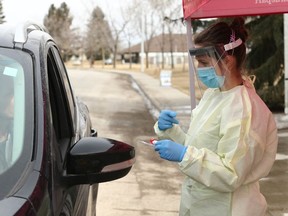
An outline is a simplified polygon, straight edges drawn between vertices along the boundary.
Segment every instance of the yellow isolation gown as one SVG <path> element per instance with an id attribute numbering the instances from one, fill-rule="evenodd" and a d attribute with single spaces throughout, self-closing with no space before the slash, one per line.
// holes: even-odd
<path id="1" fill-rule="evenodd" d="M 267 205 L 265 198 L 260 192 L 259 187 L 259 179 L 266 176 L 271 169 L 275 159 L 278 141 L 277 129 L 273 115 L 255 91 L 253 85 L 248 81 L 244 81 L 244 84 L 236 87 L 227 91 L 221 91 L 218 89 L 207 89 L 197 107 L 192 111 L 190 127 L 187 133 L 182 130 L 179 125 L 173 125 L 173 127 L 164 131 L 160 131 L 158 127 L 158 121 L 154 127 L 155 131 L 159 139 L 170 139 L 177 143 L 183 144 L 188 147 L 183 159 L 179 164 L 179 168 L 186 176 L 182 186 L 182 194 L 179 215 L 184 216 L 264 216 L 266 211 Z"/>

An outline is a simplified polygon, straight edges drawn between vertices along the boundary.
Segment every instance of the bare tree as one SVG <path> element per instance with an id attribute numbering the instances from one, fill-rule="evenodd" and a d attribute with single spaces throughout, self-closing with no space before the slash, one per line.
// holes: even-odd
<path id="1" fill-rule="evenodd" d="M 164 49 L 167 42 L 170 46 L 171 48 L 171 36 L 169 41 L 165 41 L 165 27 L 167 26 L 165 22 L 165 18 L 169 15 L 174 12 L 173 10 L 175 6 L 175 1 L 170 1 L 172 0 L 167 1 L 159 0 L 149 0 L 149 2 L 151 6 L 156 12 L 156 14 L 159 25 L 161 25 L 161 28 L 162 40 L 159 40 L 159 46 L 161 50 L 161 54 L 162 60 L 161 65 L 162 69 L 163 69 L 165 65 L 164 56 Z M 172 66 L 173 64 L 173 60 L 171 60 L 172 62 Z M 172 59 L 173 55 L 173 53 L 171 56 Z"/>
<path id="2" fill-rule="evenodd" d="M 150 67 L 149 66 L 149 62 L 148 55 L 150 51 L 152 39 L 154 37 L 158 34 L 162 34 L 162 40 L 159 40 L 161 44 L 160 44 L 162 55 L 162 69 L 164 66 L 164 47 L 166 46 L 166 42 L 170 44 L 169 46 L 173 48 L 172 41 L 164 41 L 164 35 L 167 29 L 168 33 L 171 32 L 171 38 L 173 32 L 176 32 L 173 28 L 167 25 L 164 20 L 165 17 L 179 17 L 181 13 L 179 13 L 179 7 L 181 10 L 181 3 L 170 0 L 162 1 L 164 0 L 134 0 L 134 10 L 130 13 L 133 13 L 135 18 L 134 22 L 137 23 L 133 26 L 136 26 L 139 35 L 141 35 L 143 29 L 144 35 L 144 41 L 145 39 L 144 47 L 146 63 L 146 68 Z M 171 60 L 174 68 L 173 57 L 173 52 Z M 141 19 L 144 19 L 144 22 L 141 22 Z M 140 24 L 143 23 L 143 26 Z"/>
<path id="3" fill-rule="evenodd" d="M 150 14 L 151 14 L 150 16 L 144 15 L 144 30 L 146 42 L 144 43 L 145 47 L 145 54 L 146 64 L 146 68 L 149 68 L 149 55 L 152 39 L 156 34 L 156 31 L 157 29 L 155 25 L 155 20 L 153 18 L 155 13 L 156 13 L 155 11 L 151 11 Z M 150 19 L 151 18 L 153 19 Z"/>
<path id="4" fill-rule="evenodd" d="M 169 37 L 168 41 L 163 41 L 163 48 L 166 42 L 170 45 L 169 46 L 171 63 L 171 68 L 174 69 L 174 62 L 173 49 L 175 41 L 174 36 L 175 32 L 180 33 L 181 29 L 179 26 L 180 25 L 182 26 L 183 17 L 179 17 L 179 10 L 181 10 L 181 5 L 178 4 L 173 1 L 167 1 L 164 3 L 160 1 L 162 0 L 150 0 L 153 2 L 155 9 L 156 7 L 158 12 L 159 11 L 158 15 L 161 21 L 162 25 L 162 35 L 164 35 L 165 31 L 165 25 L 168 32 Z M 163 68 L 163 63 L 162 66 Z"/>
<path id="5" fill-rule="evenodd" d="M 184 29 L 180 27 L 184 26 L 183 25 L 183 17 L 173 18 L 173 14 L 168 15 L 170 16 L 164 17 L 164 21 L 166 22 L 168 29 L 169 38 L 168 43 L 169 41 L 169 46 L 171 61 L 171 67 L 173 70 L 174 66 L 173 48 L 174 46 L 175 40 L 173 36 L 174 33 L 172 32 L 175 32 L 175 29 L 178 29 L 178 33 L 182 33 L 181 29 Z M 183 60 L 183 67 L 182 69 L 184 72 L 185 68 L 185 63 Z M 187 41 L 180 41 L 183 43 L 187 43 Z"/>
<path id="6" fill-rule="evenodd" d="M 113 38 L 113 46 L 112 44 L 113 50 L 113 65 L 114 69 L 116 67 L 116 63 L 119 47 L 123 41 L 127 41 L 128 39 L 128 46 L 131 46 L 131 39 L 134 31 L 131 27 L 131 25 L 133 18 L 135 14 L 130 11 L 134 11 L 133 4 L 128 3 L 123 5 L 120 9 L 119 7 L 120 12 L 121 12 L 119 17 L 118 15 L 117 21 L 114 17 L 113 14 L 109 14 L 109 19 L 111 24 L 111 30 Z M 131 66 L 131 60 L 130 62 L 130 68 Z"/>
<path id="7" fill-rule="evenodd" d="M 124 20 L 127 20 L 127 23 L 126 28 L 123 29 L 123 33 L 125 40 L 128 44 L 128 48 L 129 52 L 128 54 L 129 58 L 129 67 L 131 70 L 132 66 L 132 62 L 133 60 L 132 58 L 131 47 L 132 39 L 135 38 L 136 34 L 135 29 L 133 25 L 133 21 L 134 17 L 132 13 L 130 12 L 134 9 L 132 5 L 128 5 L 125 9 L 123 13 Z"/>
<path id="8" fill-rule="evenodd" d="M 135 32 L 145 41 L 144 45 L 144 49 L 146 62 L 146 68 L 150 67 L 149 66 L 149 60 L 148 56 L 150 49 L 152 38 L 155 36 L 158 29 L 157 21 L 155 19 L 155 13 L 156 13 L 151 6 L 149 2 L 149 0 L 142 0 L 144 1 L 138 0 L 134 0 L 133 3 L 133 9 L 131 13 L 134 18 L 132 22 L 133 22 L 133 26 L 135 27 Z"/>
<path id="9" fill-rule="evenodd" d="M 112 32 L 112 34 L 114 38 L 112 48 L 113 46 L 113 68 L 116 68 L 116 60 L 118 52 L 118 48 L 120 40 L 121 35 L 124 31 L 129 21 L 130 20 L 125 20 L 120 24 L 115 21 L 115 20 L 111 22 Z"/>

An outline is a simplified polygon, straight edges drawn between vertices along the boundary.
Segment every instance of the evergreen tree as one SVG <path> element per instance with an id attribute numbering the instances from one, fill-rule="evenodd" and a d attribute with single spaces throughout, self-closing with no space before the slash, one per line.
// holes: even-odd
<path id="1" fill-rule="evenodd" d="M 3 24 L 5 21 L 5 17 L 3 11 L 2 0 L 0 0 L 0 24 Z"/>
<path id="2" fill-rule="evenodd" d="M 73 19 L 73 18 L 70 14 L 70 10 L 65 2 L 64 2 L 59 6 L 61 7 L 57 8 L 52 4 L 49 9 L 48 14 L 45 16 L 44 20 L 44 24 L 47 29 L 49 33 L 54 39 L 60 48 L 63 59 L 66 61 L 73 55 L 73 51 L 72 47 L 74 36 L 75 36 L 72 28 L 71 27 Z"/>
<path id="3" fill-rule="evenodd" d="M 113 40 L 111 35 L 111 31 L 108 23 L 105 19 L 105 16 L 103 12 L 100 7 L 96 7 L 93 11 L 91 15 L 90 19 L 88 23 L 87 28 L 85 51 L 87 57 L 90 61 L 92 67 L 94 60 L 99 60 L 104 58 L 108 56 L 111 52 L 111 41 Z"/>
<path id="4" fill-rule="evenodd" d="M 284 109 L 284 48 L 283 25 L 283 15 L 270 15 L 266 16 L 252 17 L 250 22 L 247 25 L 250 35 L 250 39 L 248 43 L 249 52 L 247 58 L 247 69 L 250 74 L 256 75 L 255 87 L 260 96 L 269 107 L 271 109 Z"/>

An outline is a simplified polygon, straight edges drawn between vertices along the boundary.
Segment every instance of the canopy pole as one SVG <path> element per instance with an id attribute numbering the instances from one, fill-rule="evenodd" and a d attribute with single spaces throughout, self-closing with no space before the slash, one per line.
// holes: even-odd
<path id="1" fill-rule="evenodd" d="M 192 57 L 190 56 L 189 49 L 194 48 L 194 45 L 192 37 L 192 32 L 191 19 L 190 17 L 185 20 L 186 21 L 187 37 L 187 42 L 188 58 L 189 72 L 190 88 L 190 92 L 191 110 L 193 110 L 196 106 L 196 101 L 195 84 L 195 68 L 193 60 L 192 62 Z"/>
<path id="2" fill-rule="evenodd" d="M 284 86 L 285 104 L 285 111 L 284 109 L 285 114 L 288 114 L 288 14 L 284 14 L 284 48 L 284 68 L 285 74 L 284 78 L 285 81 Z"/>

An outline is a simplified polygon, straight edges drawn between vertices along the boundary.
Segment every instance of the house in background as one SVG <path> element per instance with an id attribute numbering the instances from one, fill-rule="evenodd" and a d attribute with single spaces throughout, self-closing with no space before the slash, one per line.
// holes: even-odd
<path id="1" fill-rule="evenodd" d="M 152 38 L 149 40 L 144 42 L 144 58 L 146 63 L 148 57 L 148 64 L 161 66 L 163 62 L 164 65 L 170 65 L 183 64 L 187 63 L 187 34 L 162 34 Z M 122 62 L 129 63 L 129 62 L 136 63 L 141 63 L 141 43 L 140 43 L 125 49 L 124 49 L 118 53 L 121 55 Z"/>

